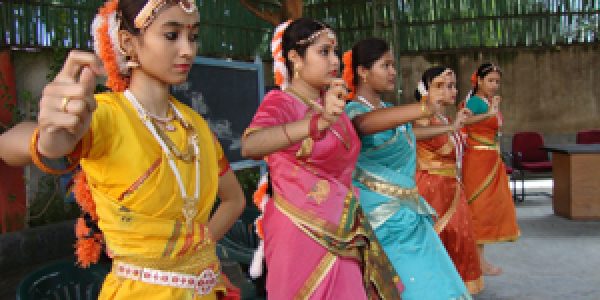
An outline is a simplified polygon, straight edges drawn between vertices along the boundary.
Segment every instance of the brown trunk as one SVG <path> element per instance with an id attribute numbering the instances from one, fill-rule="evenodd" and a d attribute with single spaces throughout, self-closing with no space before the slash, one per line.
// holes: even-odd
<path id="1" fill-rule="evenodd" d="M 247 9 L 255 15 L 260 18 L 276 26 L 285 21 L 289 19 L 293 20 L 302 17 L 303 13 L 303 0 L 281 0 L 281 9 L 278 11 L 267 11 L 259 9 L 250 1 L 246 0 L 240 0 L 240 3 Z"/>

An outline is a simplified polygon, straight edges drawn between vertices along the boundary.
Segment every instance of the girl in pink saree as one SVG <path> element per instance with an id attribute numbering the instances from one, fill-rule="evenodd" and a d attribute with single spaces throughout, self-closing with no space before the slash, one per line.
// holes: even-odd
<path id="1" fill-rule="evenodd" d="M 281 70 L 276 77 L 282 89 L 267 94 L 245 134 L 242 149 L 243 156 L 265 159 L 269 167 L 274 196 L 266 204 L 263 217 L 264 249 L 268 272 L 267 279 L 267 292 L 270 299 L 398 299 L 402 287 L 400 281 L 375 238 L 359 207 L 356 191 L 352 186 L 352 174 L 360 149 L 360 142 L 348 117 L 343 113 L 345 89 L 342 80 L 336 79 L 340 61 L 335 54 L 336 40 L 332 30 L 320 23 L 306 18 L 284 23 L 276 30 L 273 46 L 276 71 Z M 287 84 L 286 63 L 293 70 L 291 84 Z M 321 92 L 329 85 L 327 92 Z"/>

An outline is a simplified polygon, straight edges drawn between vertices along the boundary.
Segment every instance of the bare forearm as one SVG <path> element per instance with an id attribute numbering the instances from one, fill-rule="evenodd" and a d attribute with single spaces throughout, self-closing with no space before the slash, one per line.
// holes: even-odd
<path id="1" fill-rule="evenodd" d="M 31 156 L 29 152 L 29 146 L 32 134 L 37 125 L 35 122 L 24 122 L 18 124 L 12 128 L 0 135 L 0 159 L 11 166 L 23 166 L 31 163 Z"/>
<path id="2" fill-rule="evenodd" d="M 469 125 L 480 122 L 493 116 L 494 116 L 494 114 L 486 113 L 482 114 L 481 114 L 468 117 L 465 122 L 466 125 Z"/>
<path id="3" fill-rule="evenodd" d="M 417 140 L 424 140 L 428 139 L 444 134 L 451 132 L 455 129 L 452 125 L 440 125 L 438 126 L 415 127 L 413 127 L 413 131 L 415 135 Z"/>
<path id="4" fill-rule="evenodd" d="M 309 126 L 310 124 L 310 120 L 309 118 L 298 121 L 261 129 L 246 136 L 242 142 L 242 156 L 257 159 L 261 159 L 265 156 L 290 146 L 307 138 L 310 134 Z M 319 130 L 325 130 L 329 124 L 321 118 L 319 118 L 318 125 Z"/>
<path id="5" fill-rule="evenodd" d="M 220 240 L 223 236 L 232 226 L 244 210 L 246 202 L 243 191 L 233 172 L 230 170 L 220 178 L 219 183 L 218 195 L 220 202 L 219 206 L 209 221 L 208 226 L 214 240 L 216 241 Z"/>
<path id="6" fill-rule="evenodd" d="M 420 103 L 413 104 L 410 104 L 388 108 L 380 109 L 355 117 L 353 121 L 355 127 L 359 134 L 364 135 L 372 134 L 390 129 L 395 128 L 401 125 L 421 118 L 428 117 L 429 113 L 425 111 Z"/>

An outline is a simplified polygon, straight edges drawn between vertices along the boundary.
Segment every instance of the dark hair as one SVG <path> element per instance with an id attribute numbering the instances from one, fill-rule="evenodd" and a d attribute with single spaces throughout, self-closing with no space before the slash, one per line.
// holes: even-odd
<path id="1" fill-rule="evenodd" d="M 359 83 L 359 79 L 357 75 L 356 77 L 358 66 L 362 66 L 368 69 L 371 69 L 374 63 L 381 58 L 384 54 L 390 50 L 389 44 L 385 41 L 381 39 L 377 38 L 368 38 L 360 41 L 355 44 L 352 48 L 352 62 L 353 84 L 355 85 Z"/>
<path id="2" fill-rule="evenodd" d="M 136 17 L 148 1 L 146 0 L 130 0 L 126 1 L 118 1 L 117 15 L 120 21 L 120 29 L 125 30 L 133 34 L 139 34 L 140 30 L 134 26 L 134 21 Z"/>
<path id="3" fill-rule="evenodd" d="M 421 78 L 421 80 L 424 84 L 426 89 L 429 90 L 430 85 L 433 80 L 437 77 L 444 73 L 444 72 L 450 68 L 443 66 L 436 66 L 428 69 L 424 72 Z M 415 97 L 416 101 L 420 101 L 423 97 L 417 88 L 415 91 Z"/>
<path id="4" fill-rule="evenodd" d="M 312 43 L 310 43 L 299 45 L 298 42 L 309 37 L 314 33 L 325 28 L 331 28 L 327 25 L 309 18 L 300 18 L 293 21 L 284 31 L 282 39 L 282 49 L 288 74 L 291 77 L 293 70 L 293 66 L 288 57 L 288 55 L 291 50 L 295 50 L 301 57 L 304 57 L 306 50 Z"/>
<path id="5" fill-rule="evenodd" d="M 120 29 L 125 30 L 137 36 L 140 32 L 140 29 L 136 28 L 134 24 L 135 19 L 144 6 L 148 3 L 148 0 L 130 0 L 124 1 L 122 0 L 118 2 L 118 18 L 120 19 L 121 23 Z M 165 8 L 175 4 L 177 1 L 167 1 Z"/>
<path id="6" fill-rule="evenodd" d="M 498 72 L 502 76 L 502 72 L 498 66 L 492 63 L 484 63 L 479 66 L 479 67 L 476 72 L 476 76 L 479 78 L 485 78 L 489 73 L 494 72 Z M 477 89 L 478 87 L 476 83 L 475 82 L 473 89 L 473 94 L 477 93 Z"/>

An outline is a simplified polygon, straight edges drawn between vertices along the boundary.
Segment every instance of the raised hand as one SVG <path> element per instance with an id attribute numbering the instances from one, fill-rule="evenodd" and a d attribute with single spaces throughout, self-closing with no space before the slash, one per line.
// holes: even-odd
<path id="1" fill-rule="evenodd" d="M 343 79 L 336 78 L 331 81 L 330 87 L 327 91 L 324 98 L 324 105 L 322 113 L 322 117 L 328 124 L 328 126 L 336 122 L 340 115 L 343 113 L 346 102 L 344 100 L 348 92 L 345 83 Z"/>
<path id="2" fill-rule="evenodd" d="M 489 110 L 489 114 L 494 115 L 495 115 L 500 111 L 499 107 L 502 100 L 501 96 L 494 96 L 491 101 Z"/>
<path id="3" fill-rule="evenodd" d="M 457 112 L 453 125 L 454 130 L 458 130 L 461 128 L 465 125 L 468 118 L 473 115 L 471 111 L 467 108 L 463 108 L 458 111 Z"/>
<path id="4" fill-rule="evenodd" d="M 68 154 L 89 129 L 93 111 L 97 108 L 94 98 L 94 92 L 96 84 L 96 76 L 104 73 L 100 60 L 94 54 L 75 50 L 70 52 L 61 70 L 52 82 L 45 86 L 39 105 L 38 124 L 40 132 L 40 138 L 38 146 L 38 150 L 42 155 L 52 158 L 60 157 Z"/>

